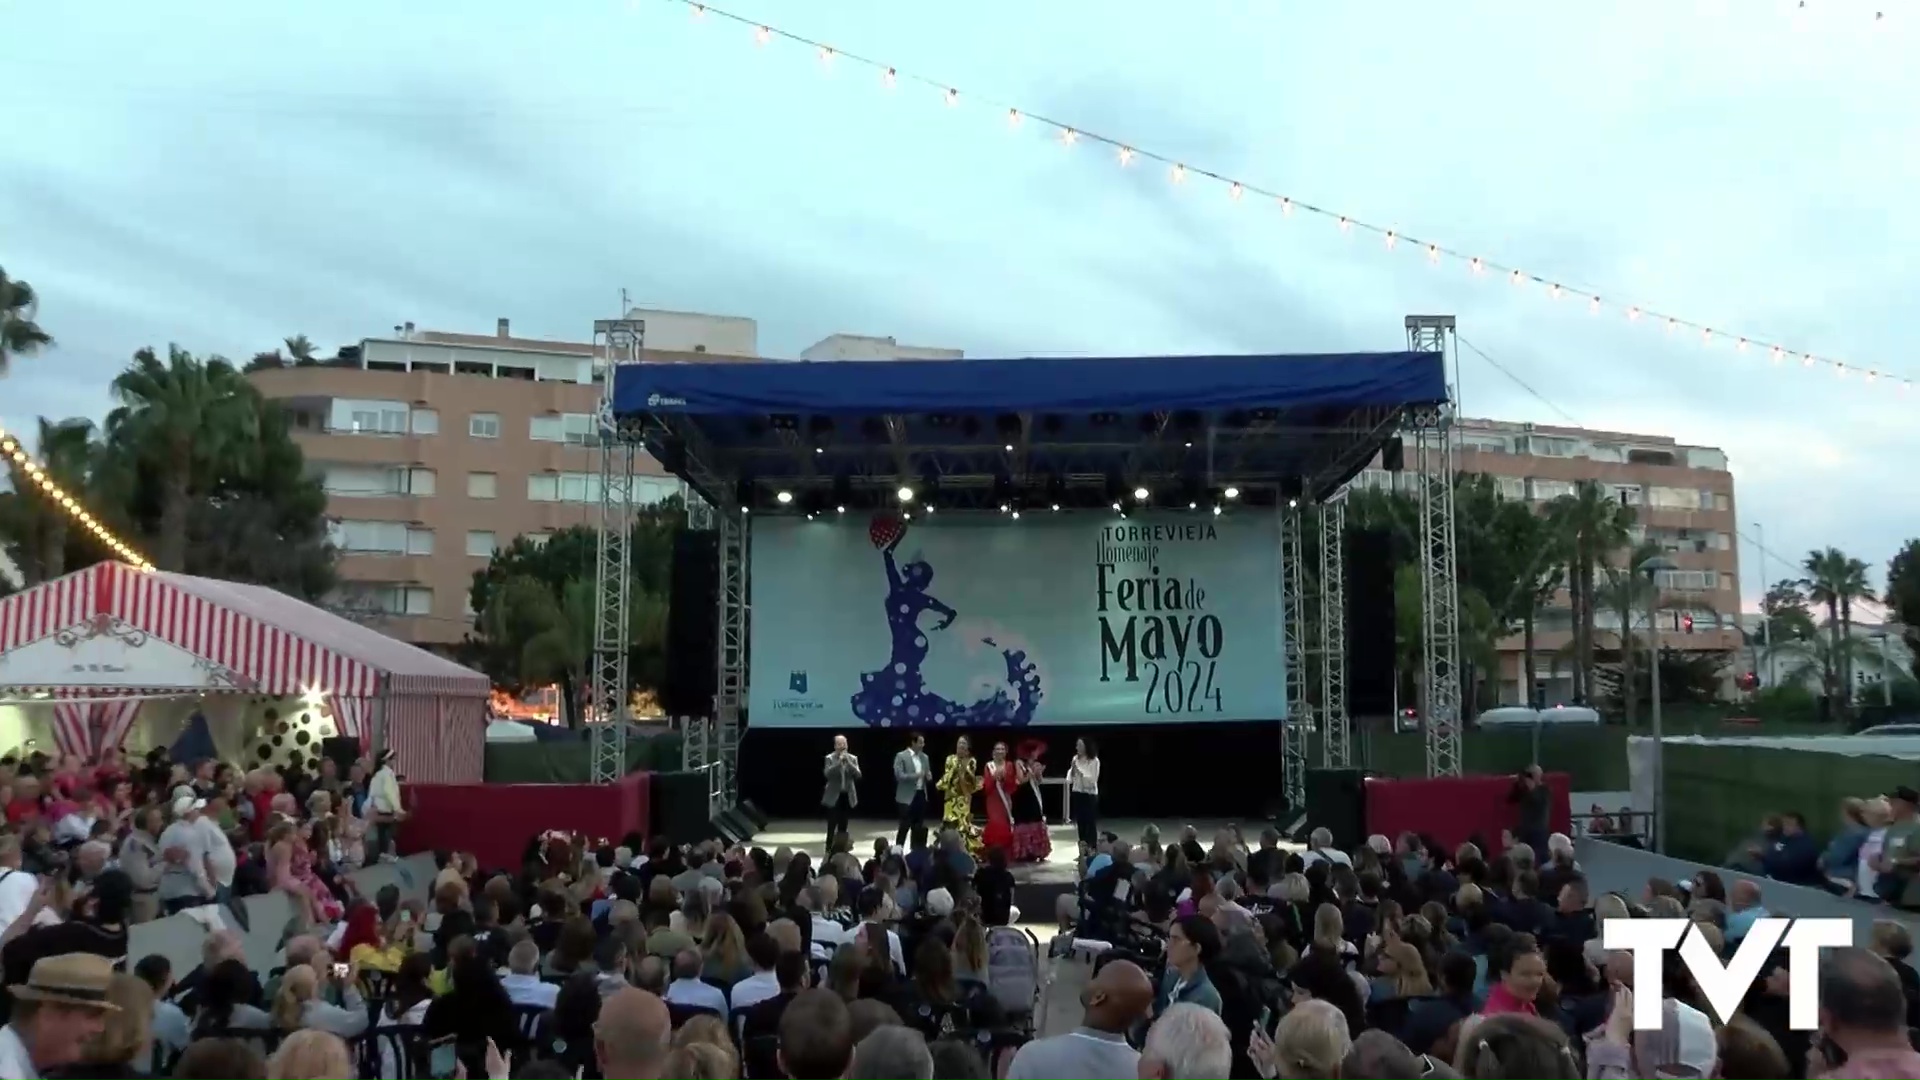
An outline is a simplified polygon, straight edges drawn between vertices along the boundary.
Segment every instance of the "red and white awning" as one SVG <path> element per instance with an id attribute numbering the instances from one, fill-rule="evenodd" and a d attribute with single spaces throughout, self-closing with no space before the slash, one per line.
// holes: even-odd
<path id="1" fill-rule="evenodd" d="M 0 695 L 45 693 L 78 705 L 76 698 L 172 696 L 222 692 L 276 696 L 315 695 L 330 701 L 339 733 L 367 740 L 384 703 L 390 744 L 417 749 L 411 771 L 416 780 L 456 772 L 460 781 L 480 779 L 462 718 L 470 711 L 481 717 L 470 735 L 476 747 L 484 742 L 484 704 L 491 687 L 484 675 L 265 587 L 134 568 L 117 562 L 104 562 L 0 600 Z M 392 707 L 392 702 L 439 698 L 475 700 L 477 709 Z M 394 738 L 401 724 L 435 724 L 433 738 Z M 86 726 L 124 729 L 117 714 Z M 67 725 L 81 731 L 81 714 L 70 706 Z"/>

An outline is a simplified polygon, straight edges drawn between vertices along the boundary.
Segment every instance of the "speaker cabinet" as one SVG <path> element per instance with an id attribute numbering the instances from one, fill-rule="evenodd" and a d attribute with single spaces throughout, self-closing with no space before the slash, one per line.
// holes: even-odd
<path id="1" fill-rule="evenodd" d="M 751 832 L 756 833 L 764 830 L 767 826 L 769 819 L 767 815 L 759 809 L 751 799 L 742 801 L 735 809 L 747 819 L 751 826 Z"/>
<path id="2" fill-rule="evenodd" d="M 747 843 L 758 830 L 747 816 L 737 807 L 724 810 L 711 821 L 711 831 L 730 845 Z"/>
<path id="3" fill-rule="evenodd" d="M 1343 851 L 1351 851 L 1364 842 L 1366 834 L 1365 773 L 1357 769 L 1308 769 L 1305 778 L 1305 795 L 1307 806 L 1307 823 L 1310 828 L 1327 828 L 1332 835 L 1332 846 Z"/>
<path id="4" fill-rule="evenodd" d="M 672 844 L 689 844 L 712 838 L 717 834 L 709 814 L 707 773 L 703 771 L 654 773 L 650 778 L 650 828 L 653 835 L 664 835 Z"/>
<path id="5" fill-rule="evenodd" d="M 340 778 L 346 778 L 353 764 L 360 754 L 360 744 L 357 739 L 350 737 L 328 737 L 321 740 L 321 755 L 335 763 Z"/>
<path id="6" fill-rule="evenodd" d="M 1344 539 L 1348 712 L 1354 718 L 1389 718 L 1395 709 L 1397 628 L 1391 534 L 1385 529 L 1349 529 Z"/>
<path id="7" fill-rule="evenodd" d="M 675 535 L 666 634 L 666 672 L 658 694 L 661 707 L 668 716 L 705 716 L 711 713 L 716 692 L 718 573 L 718 530 L 684 530 Z"/>

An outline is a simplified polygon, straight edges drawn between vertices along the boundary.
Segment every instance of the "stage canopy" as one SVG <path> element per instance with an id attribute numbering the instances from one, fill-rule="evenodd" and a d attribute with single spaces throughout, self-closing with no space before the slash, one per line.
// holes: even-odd
<path id="1" fill-rule="evenodd" d="M 269 588 L 164 572 L 144 572 L 117 562 L 103 562 L 0 600 L 0 698 L 19 703 L 52 702 L 56 738 L 63 751 L 91 755 L 124 739 L 143 700 L 216 694 L 301 698 L 327 707 L 338 733 L 367 743 L 378 733 L 398 753 L 400 770 L 412 779 L 475 782 L 481 778 L 488 679 L 480 674 Z"/>
<path id="2" fill-rule="evenodd" d="M 1446 401 L 1444 363 L 1439 352 L 1333 354 L 803 362 L 642 363 L 615 367 L 613 405 L 623 431 L 643 440 L 649 452 L 713 503 L 796 511 L 886 504 L 906 485 L 947 505 L 983 507 L 1020 501 L 1082 506 L 1105 505 L 1146 486 L 1163 505 L 1219 499 L 1230 486 L 1247 502 L 1269 505 L 1288 498 L 1318 499 L 1335 491 L 1390 441 L 1410 411 Z"/>

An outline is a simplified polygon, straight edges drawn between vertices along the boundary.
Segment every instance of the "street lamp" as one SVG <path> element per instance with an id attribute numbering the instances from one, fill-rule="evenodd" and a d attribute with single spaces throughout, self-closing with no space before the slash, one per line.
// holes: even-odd
<path id="1" fill-rule="evenodd" d="M 1664 777 L 1663 720 L 1659 663 L 1660 659 L 1658 616 L 1660 600 L 1658 573 L 1677 569 L 1677 564 L 1663 554 L 1655 554 L 1640 563 L 1637 569 L 1646 575 L 1652 587 L 1649 602 L 1650 649 L 1651 709 L 1652 736 L 1655 742 L 1654 755 L 1653 811 L 1654 815 L 1654 850 L 1664 854 L 1667 822 Z"/>
<path id="2" fill-rule="evenodd" d="M 1879 643 L 1880 663 L 1880 681 L 1882 686 L 1883 706 L 1891 709 L 1891 675 L 1888 648 L 1889 635 L 1885 629 L 1875 631 L 1871 636 Z"/>

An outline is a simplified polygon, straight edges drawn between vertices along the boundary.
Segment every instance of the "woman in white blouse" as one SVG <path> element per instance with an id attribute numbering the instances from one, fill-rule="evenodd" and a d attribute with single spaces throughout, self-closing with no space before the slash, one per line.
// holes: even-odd
<path id="1" fill-rule="evenodd" d="M 1086 739 L 1076 739 L 1075 752 L 1069 768 L 1070 796 L 1072 815 L 1078 828 L 1079 842 L 1090 855 L 1097 842 L 1097 826 L 1100 761 L 1093 743 Z"/>

